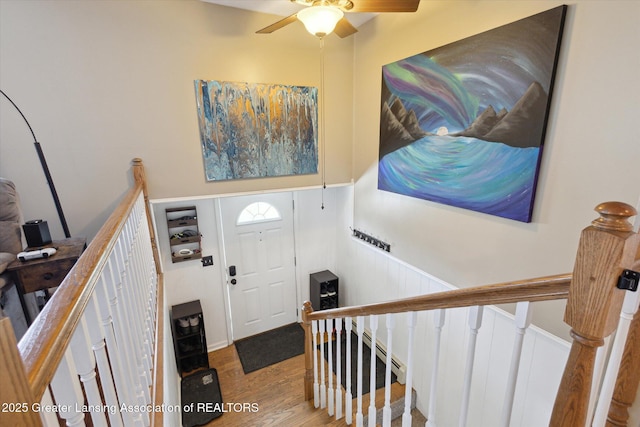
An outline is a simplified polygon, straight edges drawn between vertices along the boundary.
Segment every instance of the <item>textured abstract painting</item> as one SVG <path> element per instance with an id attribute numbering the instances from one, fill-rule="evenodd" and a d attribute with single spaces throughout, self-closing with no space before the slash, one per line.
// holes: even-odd
<path id="1" fill-rule="evenodd" d="M 318 173 L 318 127 L 317 88 L 310 87 L 196 80 L 195 87 L 200 133 L 206 179 L 212 181 Z"/>
<path id="2" fill-rule="evenodd" d="M 383 66 L 378 181 L 379 189 L 459 207 L 524 222 L 531 221 L 536 186 L 566 8 L 561 6 L 507 25 Z"/>

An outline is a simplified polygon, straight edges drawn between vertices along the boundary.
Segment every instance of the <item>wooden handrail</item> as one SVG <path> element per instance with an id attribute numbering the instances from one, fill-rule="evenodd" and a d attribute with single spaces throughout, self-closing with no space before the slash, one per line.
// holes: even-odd
<path id="1" fill-rule="evenodd" d="M 395 313 L 485 305 L 492 305 L 525 301 L 542 301 L 560 299 L 567 299 L 572 274 L 561 274 L 531 279 L 453 290 L 379 303 L 311 312 L 306 315 L 307 321 L 326 319 Z"/>
<path id="2" fill-rule="evenodd" d="M 154 387 L 152 401 L 156 407 L 161 406 L 164 402 L 163 388 L 164 356 L 163 348 L 164 344 L 164 308 L 163 304 L 164 294 L 164 277 L 161 272 L 158 276 L 158 289 L 157 298 L 158 302 L 156 314 L 156 322 L 155 363 L 153 375 L 153 384 L 157 386 Z M 163 426 L 163 418 L 164 416 L 162 411 L 155 411 L 151 420 L 151 427 Z"/>
<path id="3" fill-rule="evenodd" d="M 110 253 L 124 224 L 143 188 L 141 181 L 137 182 L 127 193 L 65 278 L 51 299 L 30 327 L 18 345 L 33 396 L 38 402 L 43 395 L 62 359 L 89 299 L 93 292 L 97 278 L 97 273 L 101 271 L 108 258 L 106 254 Z"/>

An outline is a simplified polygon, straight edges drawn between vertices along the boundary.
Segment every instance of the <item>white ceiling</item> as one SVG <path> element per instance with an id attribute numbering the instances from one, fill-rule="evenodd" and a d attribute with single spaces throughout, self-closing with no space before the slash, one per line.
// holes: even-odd
<path id="1" fill-rule="evenodd" d="M 271 14 L 285 17 L 293 14 L 305 7 L 289 0 L 201 0 L 209 3 L 242 9 Z M 370 13 L 359 13 L 349 12 L 344 15 L 354 27 L 358 27 L 378 14 Z"/>

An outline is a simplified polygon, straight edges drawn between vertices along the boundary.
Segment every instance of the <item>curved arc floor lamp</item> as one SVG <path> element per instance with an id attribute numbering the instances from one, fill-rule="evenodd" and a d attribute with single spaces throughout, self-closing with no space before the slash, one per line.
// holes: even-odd
<path id="1" fill-rule="evenodd" d="M 58 195 L 49 170 L 45 157 L 40 144 L 37 139 L 33 130 L 28 121 L 22 112 L 18 107 L 4 91 L 0 90 L 0 92 L 13 106 L 20 114 L 27 125 L 34 139 L 34 145 L 36 150 L 44 173 L 51 192 L 58 215 L 66 238 L 70 238 L 71 236 Z"/>

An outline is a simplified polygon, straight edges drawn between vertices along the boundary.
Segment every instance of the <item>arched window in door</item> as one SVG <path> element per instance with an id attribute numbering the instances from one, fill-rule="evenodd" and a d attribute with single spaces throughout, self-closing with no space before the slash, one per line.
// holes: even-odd
<path id="1" fill-rule="evenodd" d="M 237 221 L 237 225 L 245 225 L 261 222 L 281 220 L 281 216 L 278 210 L 272 205 L 266 202 L 254 202 L 245 207 L 239 215 Z"/>

